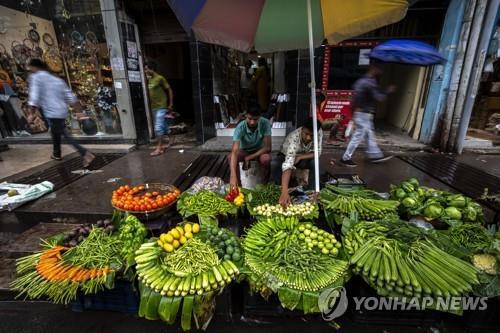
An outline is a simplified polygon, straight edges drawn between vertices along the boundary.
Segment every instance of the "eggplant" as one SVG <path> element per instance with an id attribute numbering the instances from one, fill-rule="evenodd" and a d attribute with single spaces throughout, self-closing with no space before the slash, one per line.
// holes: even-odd
<path id="1" fill-rule="evenodd" d="M 78 242 L 82 242 L 85 238 L 84 236 L 79 236 L 78 238 Z"/>
<path id="2" fill-rule="evenodd" d="M 72 247 L 75 247 L 77 244 L 78 243 L 74 240 L 71 241 L 67 244 Z"/>
<path id="3" fill-rule="evenodd" d="M 111 224 L 112 223 L 110 219 L 105 219 L 104 221 L 104 225 L 107 226 Z"/>
<path id="4" fill-rule="evenodd" d="M 101 220 L 99 220 L 96 222 L 96 226 L 98 227 L 102 227 L 104 224 L 105 223 Z"/>

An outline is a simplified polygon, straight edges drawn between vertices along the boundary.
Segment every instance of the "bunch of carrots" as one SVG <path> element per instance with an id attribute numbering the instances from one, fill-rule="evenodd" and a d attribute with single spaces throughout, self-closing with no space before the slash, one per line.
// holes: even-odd
<path id="1" fill-rule="evenodd" d="M 112 270 L 108 268 L 95 268 L 89 269 L 65 264 L 62 260 L 62 252 L 68 250 L 68 248 L 61 246 L 56 246 L 43 252 L 40 257 L 36 269 L 39 275 L 50 281 L 59 281 L 70 280 L 74 282 L 80 282 L 103 276 L 111 272 Z"/>

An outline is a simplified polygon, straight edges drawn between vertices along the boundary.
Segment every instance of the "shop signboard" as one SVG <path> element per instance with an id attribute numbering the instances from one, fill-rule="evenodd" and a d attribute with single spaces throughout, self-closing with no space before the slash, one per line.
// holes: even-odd
<path id="1" fill-rule="evenodd" d="M 346 123 L 351 119 L 352 109 L 352 98 L 353 92 L 350 90 L 331 90 L 326 92 L 326 98 L 321 108 L 320 114 L 323 119 L 329 119 L 337 117 L 340 115 L 343 115 L 343 119 L 342 123 Z"/>

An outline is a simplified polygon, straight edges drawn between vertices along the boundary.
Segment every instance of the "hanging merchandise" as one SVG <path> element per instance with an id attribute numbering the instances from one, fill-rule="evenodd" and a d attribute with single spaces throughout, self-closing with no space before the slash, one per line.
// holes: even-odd
<path id="1" fill-rule="evenodd" d="M 26 63 L 31 56 L 31 49 L 22 43 L 21 43 L 17 41 L 13 41 L 11 45 L 11 51 L 15 61 L 18 67 L 22 69 L 25 67 Z"/>

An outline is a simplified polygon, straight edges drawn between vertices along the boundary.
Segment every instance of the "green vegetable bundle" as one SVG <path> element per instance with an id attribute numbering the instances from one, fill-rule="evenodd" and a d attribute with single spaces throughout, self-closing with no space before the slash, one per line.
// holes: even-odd
<path id="1" fill-rule="evenodd" d="M 354 266 L 353 271 L 361 276 L 382 295 L 420 297 L 425 296 L 442 297 L 459 296 L 471 291 L 474 285 L 479 283 L 476 269 L 470 264 L 443 251 L 429 241 L 416 241 L 408 246 L 393 239 L 388 239 L 382 236 L 378 236 L 371 239 L 358 249 L 351 258 L 350 263 Z"/>
<path id="2" fill-rule="evenodd" d="M 464 247 L 468 249 L 473 253 L 478 253 L 487 250 L 491 246 L 493 239 L 492 235 L 483 226 L 476 224 L 463 224 L 461 225 L 453 226 L 448 230 L 448 234 L 451 240 L 456 244 Z"/>
<path id="3" fill-rule="evenodd" d="M 251 190 L 247 189 L 242 190 L 245 192 L 247 208 L 251 209 L 265 204 L 274 205 L 278 203 L 281 193 L 281 188 L 279 185 L 271 184 L 258 184 L 255 188 Z"/>
<path id="4" fill-rule="evenodd" d="M 215 193 L 204 190 L 202 190 L 194 194 L 185 191 L 179 198 L 177 204 L 177 208 L 180 214 L 184 217 L 188 217 L 193 215 L 197 215 L 201 217 L 217 217 L 218 215 L 237 214 L 237 208 L 234 204 L 227 201 L 221 196 Z"/>
<path id="5" fill-rule="evenodd" d="M 325 288 L 341 285 L 345 282 L 348 265 L 346 261 L 335 259 L 332 255 L 323 253 L 308 245 L 304 238 L 299 237 L 306 229 L 305 225 L 299 222 L 297 218 L 280 216 L 259 221 L 249 229 L 243 242 L 245 254 L 246 275 L 253 289 L 259 290 L 263 295 L 272 292 L 276 292 L 283 306 L 290 309 L 301 309 L 305 312 L 318 312 L 317 299 L 321 290 Z M 300 231 L 302 225 L 304 230 Z"/>
<path id="6" fill-rule="evenodd" d="M 144 241 L 147 234 L 147 230 L 145 226 L 133 215 L 129 215 L 121 220 L 118 230 L 117 236 L 116 236 L 121 243 L 120 248 L 120 253 L 121 257 L 125 260 L 128 266 L 134 265 L 135 250 L 136 251 Z"/>
<path id="7" fill-rule="evenodd" d="M 139 316 L 152 320 L 160 319 L 173 325 L 182 304 L 181 317 L 181 326 L 183 330 L 190 330 L 192 318 L 194 317 L 197 329 L 205 329 L 213 314 L 215 296 L 239 274 L 239 270 L 231 260 L 219 260 L 215 249 L 199 238 L 192 238 L 175 251 L 168 253 L 159 246 L 156 239 L 143 244 L 136 252 L 137 273 L 140 281 L 140 299 Z"/>
<path id="8" fill-rule="evenodd" d="M 324 207 L 325 211 L 344 216 L 349 216 L 352 212 L 356 212 L 363 220 L 370 220 L 381 219 L 390 216 L 397 216 L 397 208 L 399 205 L 399 201 L 389 200 L 385 200 L 380 197 L 374 192 L 370 190 L 354 189 L 344 189 L 329 185 L 328 185 L 320 192 L 320 199 Z"/>

